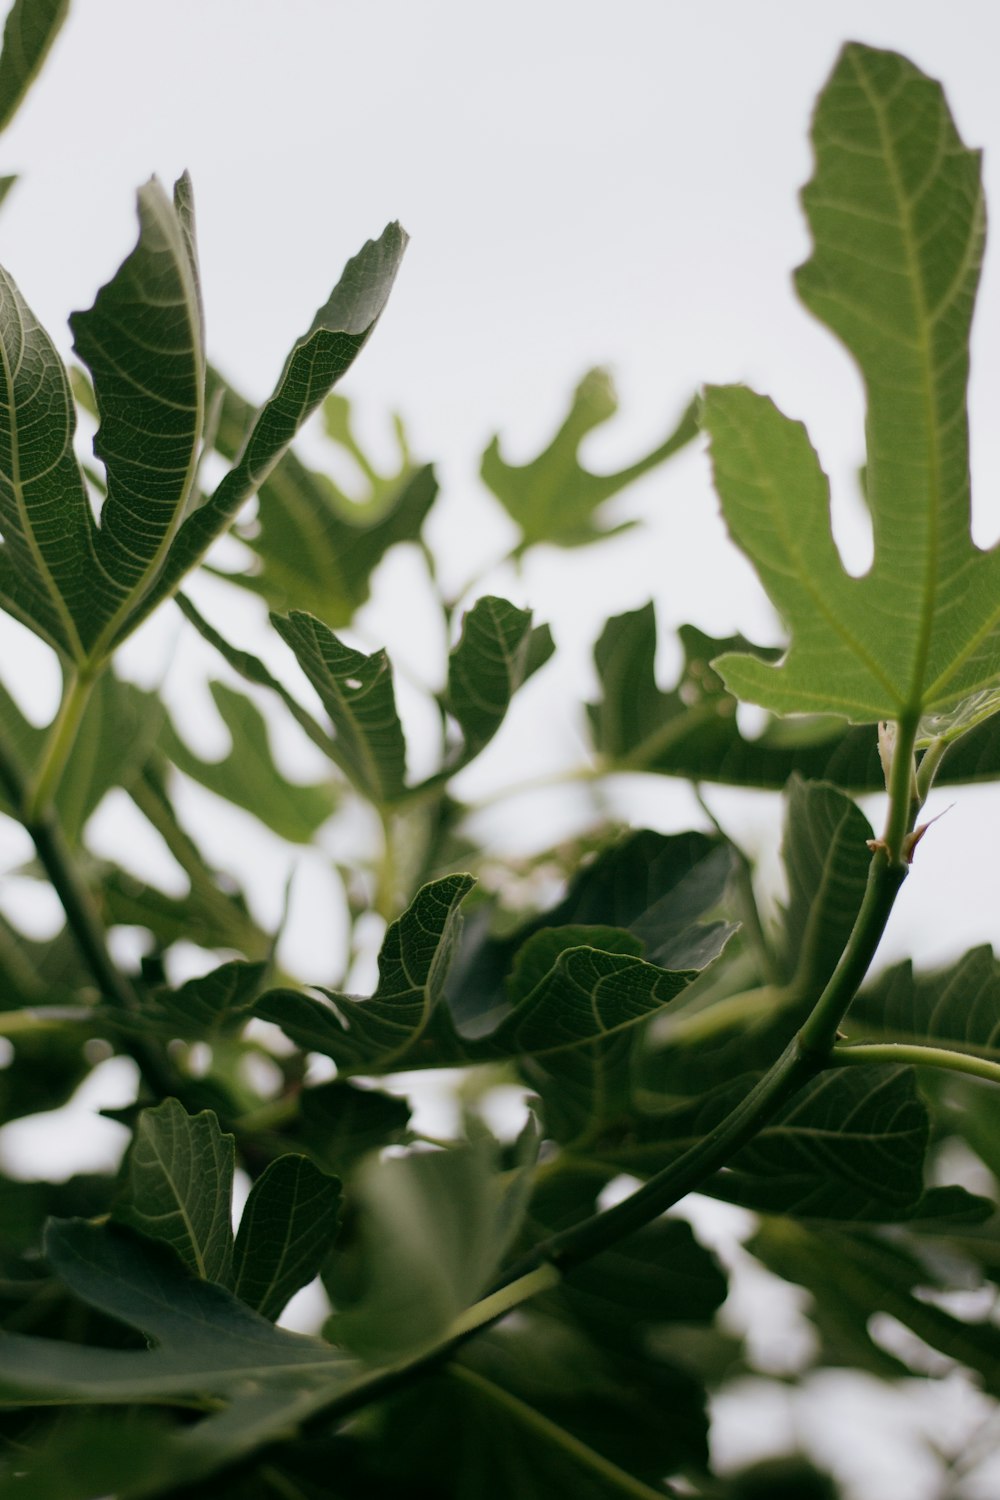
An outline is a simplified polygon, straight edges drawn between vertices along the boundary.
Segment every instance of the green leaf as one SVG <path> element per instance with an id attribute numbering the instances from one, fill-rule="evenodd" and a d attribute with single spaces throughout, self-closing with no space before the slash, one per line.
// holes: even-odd
<path id="1" fill-rule="evenodd" d="M 79 662 L 86 657 L 87 634 L 84 622 L 91 607 L 97 568 L 95 526 L 73 444 L 76 417 L 66 371 L 47 333 L 40 327 L 9 275 L 0 269 L 0 530 L 4 539 L 0 551 L 0 604 L 65 656 Z"/>
<path id="2" fill-rule="evenodd" d="M 992 1323 L 961 1320 L 913 1293 L 935 1284 L 937 1278 L 905 1248 L 863 1235 L 827 1229 L 818 1232 L 787 1221 L 767 1221 L 748 1244 L 751 1251 L 779 1274 L 808 1288 L 814 1299 L 813 1317 L 839 1359 L 890 1377 L 909 1374 L 907 1367 L 873 1343 L 867 1330 L 873 1311 L 887 1312 L 932 1347 L 978 1373 L 986 1390 L 995 1395 L 1000 1389 L 1000 1333 Z"/>
<path id="3" fill-rule="evenodd" d="M 308 611 L 336 629 L 347 625 L 369 595 L 371 575 L 390 546 L 416 541 L 438 489 L 431 467 L 413 468 L 407 456 L 401 427 L 397 427 L 403 450 L 401 468 L 390 477 L 379 474 L 353 438 L 349 403 L 336 392 L 322 404 L 327 433 L 352 459 L 363 475 L 367 492 L 360 501 L 348 498 L 325 473 L 309 471 L 291 451 L 285 454 L 259 488 L 256 522 L 236 532 L 256 556 L 259 565 L 254 572 L 219 575 L 262 596 L 273 610 L 284 613 L 294 608 Z M 212 371 L 209 386 L 222 400 L 214 441 L 218 451 L 231 461 L 235 459 L 253 418 L 253 409 Z"/>
<path id="4" fill-rule="evenodd" d="M 155 580 L 183 518 L 197 470 L 204 411 L 204 365 L 201 306 L 194 247 L 190 181 L 181 177 L 171 202 L 155 178 L 138 192 L 140 235 L 136 247 L 87 312 L 75 314 L 71 320 L 76 352 L 91 371 L 100 420 L 93 449 L 106 468 L 107 490 L 97 542 L 97 569 L 89 582 L 85 628 L 88 648 L 99 657 Z"/>
<path id="5" fill-rule="evenodd" d="M 974 948 L 950 969 L 926 975 L 914 973 L 910 960 L 885 971 L 854 1000 L 845 1025 L 853 1042 L 863 1039 L 936 1045 L 967 1051 L 1000 1060 L 1000 965 L 988 945 Z"/>
<path id="6" fill-rule="evenodd" d="M 32 1431 L 30 1441 L 18 1445 L 18 1452 L 0 1463 L 0 1495 L 17 1496 L 24 1500 L 90 1500 L 103 1495 L 129 1496 L 155 1490 L 156 1481 L 163 1479 L 169 1450 L 168 1428 L 162 1416 L 128 1408 L 125 1412 L 65 1413 L 40 1431 Z"/>
<path id="7" fill-rule="evenodd" d="M 461 929 L 460 905 L 475 883 L 470 875 L 451 875 L 424 886 L 401 917 L 388 928 L 378 960 L 379 978 L 375 994 L 364 1001 L 324 989 L 325 1002 L 291 990 L 272 990 L 255 1006 L 255 1014 L 279 1025 L 298 1046 L 333 1057 L 341 1073 L 390 1071 L 399 1067 L 439 1066 L 462 1059 L 462 1049 L 440 1004 L 445 978 Z"/>
<path id="8" fill-rule="evenodd" d="M 520 609 L 500 597 L 482 597 L 464 617 L 460 639 L 450 654 L 445 705 L 461 727 L 464 744 L 459 764 L 466 764 L 486 746 L 502 723 L 515 692 L 533 671 L 542 665 L 555 648 L 546 626 L 541 636 L 532 630 L 530 611 Z"/>
<path id="9" fill-rule="evenodd" d="M 175 766 L 198 783 L 230 803 L 251 812 L 276 833 L 293 843 L 308 843 L 337 806 L 335 790 L 329 782 L 307 785 L 289 782 L 278 769 L 272 756 L 265 720 L 251 699 L 220 682 L 208 684 L 220 715 L 231 736 L 229 752 L 219 761 L 209 762 L 196 755 L 169 726 L 165 731 L 159 744 Z"/>
<path id="10" fill-rule="evenodd" d="M 109 670 L 101 674 L 92 688 L 71 755 L 54 799 L 62 831 L 72 845 L 77 842 L 87 821 L 109 789 L 116 786 L 132 787 L 162 733 L 166 713 L 155 696 L 119 679 Z M 34 766 L 40 758 L 49 732 L 32 725 L 0 684 L 0 721 L 7 741 L 23 766 Z M 0 789 L 0 807 L 10 808 Z"/>
<path id="11" fill-rule="evenodd" d="M 182 1028 L 170 1033 L 188 1036 L 208 1036 L 240 1027 L 246 1021 L 269 966 L 266 961 L 250 962 L 236 960 L 227 962 L 206 974 L 192 978 L 174 990 L 159 991 L 155 997 L 156 1011 L 168 1026 Z"/>
<path id="12" fill-rule="evenodd" d="M 116 1220 L 172 1247 L 185 1266 L 202 1279 L 229 1285 L 233 1252 L 231 1209 L 235 1138 L 221 1133 L 216 1117 L 209 1110 L 190 1117 L 177 1100 L 168 1098 L 155 1108 L 141 1112 L 129 1161 L 126 1195 L 115 1211 Z"/>
<path id="13" fill-rule="evenodd" d="M 170 1253 L 115 1226 L 77 1221 L 51 1222 L 46 1239 L 46 1255 L 62 1282 L 89 1305 L 141 1332 L 156 1345 L 148 1349 L 109 1349 L 9 1333 L 0 1335 L 0 1397 L 10 1404 L 73 1403 L 125 1405 L 133 1402 L 219 1406 L 211 1415 L 178 1429 L 163 1457 L 162 1482 L 197 1479 L 287 1433 L 359 1376 L 359 1367 L 318 1340 L 278 1329 L 221 1287 L 189 1275 Z"/>
<path id="14" fill-rule="evenodd" d="M 0 131 L 7 127 L 41 68 L 50 49 L 68 13 L 69 0 L 15 0 L 5 22 L 0 60 Z"/>
<path id="15" fill-rule="evenodd" d="M 352 1183 L 353 1215 L 323 1276 L 337 1310 L 325 1329 L 334 1341 L 370 1359 L 392 1360 L 436 1341 L 487 1288 L 520 1225 L 525 1205 L 524 1177 L 529 1171 L 538 1142 L 531 1138 L 523 1142 L 513 1178 L 497 1170 L 495 1143 L 487 1140 L 443 1151 L 425 1151 L 364 1163 Z"/>
<path id="16" fill-rule="evenodd" d="M 803 1089 L 709 1186 L 713 1193 L 760 1212 L 792 1214 L 796 1217 L 886 1223 L 914 1218 L 924 1198 L 924 1160 L 929 1131 L 927 1112 L 916 1089 L 912 1069 L 874 1068 L 831 1070 Z"/>
<path id="17" fill-rule="evenodd" d="M 781 790 L 793 772 L 811 780 L 828 780 L 852 792 L 884 790 L 884 777 L 874 732 L 867 726 L 850 726 L 830 714 L 769 719 L 761 733 L 748 740 L 740 731 L 735 701 L 711 663 L 725 653 L 750 653 L 764 662 L 774 662 L 781 652 L 755 645 L 740 637 L 714 639 L 691 625 L 682 625 L 678 632 L 685 660 L 677 685 L 665 691 L 655 681 L 656 622 L 651 604 L 609 620 L 594 651 L 603 697 L 587 707 L 595 748 L 612 764 L 624 770 L 647 771 L 701 781 Z M 937 784 L 990 780 L 1000 774 L 1000 715 L 974 726 L 951 746 L 937 774 Z"/>
<path id="18" fill-rule="evenodd" d="M 289 1154 L 272 1161 L 254 1184 L 243 1212 L 235 1245 L 233 1268 L 233 1290 L 242 1301 L 265 1317 L 276 1320 L 291 1297 L 317 1275 L 337 1232 L 340 1201 L 340 1182 L 305 1157 Z"/>
<path id="19" fill-rule="evenodd" d="M 587 928 L 546 929 L 534 935 L 522 949 L 510 983 L 511 1011 L 495 1030 L 479 1042 L 472 1054 L 487 1057 L 550 1054 L 608 1037 L 643 1020 L 675 999 L 697 976 L 698 969 L 668 970 L 642 960 L 635 952 L 642 945 L 631 935 L 604 928 L 588 930 L 598 948 L 586 941 Z M 728 933 L 720 928 L 716 952 L 720 950 Z"/>
<path id="20" fill-rule="evenodd" d="M 586 435 L 616 414 L 618 402 L 608 373 L 596 368 L 586 374 L 574 393 L 569 413 L 552 442 L 536 459 L 523 466 L 510 466 L 500 455 L 499 439 L 494 437 L 483 456 L 480 475 L 522 531 L 517 553 L 542 541 L 567 547 L 587 544 L 624 530 L 634 523 L 627 522 L 609 529 L 599 527 L 593 514 L 603 503 L 681 449 L 697 435 L 695 404 L 689 406 L 667 439 L 646 456 L 618 472 L 604 475 L 594 474 L 581 465 L 577 451 Z"/>
<path id="21" fill-rule="evenodd" d="M 390 664 L 384 649 L 367 656 L 343 644 L 320 620 L 298 611 L 287 617 L 271 616 L 272 624 L 292 651 L 318 694 L 334 726 L 333 756 L 361 793 L 380 805 L 390 802 L 405 790 L 405 742 L 395 703 Z"/>
<path id="22" fill-rule="evenodd" d="M 404 1098 L 337 1079 L 302 1090 L 298 1097 L 299 1117 L 285 1134 L 289 1143 L 308 1152 L 319 1162 L 341 1174 L 369 1152 L 401 1143 L 410 1120 L 410 1106 Z"/>
<path id="23" fill-rule="evenodd" d="M 785 837 L 782 852 L 788 879 L 789 898 L 783 921 L 781 964 L 791 988 L 799 995 L 817 997 L 837 965 L 853 928 L 866 888 L 871 856 L 866 842 L 874 836 L 866 818 L 848 797 L 831 785 L 805 782 L 794 776 L 788 787 Z"/>
<path id="24" fill-rule="evenodd" d="M 938 85 L 897 55 L 848 44 L 820 98 L 813 123 L 816 173 L 802 195 L 814 238 L 814 256 L 796 275 L 804 303 L 840 337 L 861 368 L 868 400 L 866 490 L 874 528 L 875 562 L 863 579 L 845 573 L 830 530 L 828 485 L 803 429 L 753 393 L 735 387 L 709 390 L 704 404 L 716 481 L 731 534 L 751 559 L 792 634 L 791 647 L 778 668 L 732 654 L 716 663 L 731 692 L 779 713 L 836 713 L 856 723 L 948 713 L 970 696 L 996 686 L 1000 662 L 1000 549 L 984 555 L 971 543 L 966 398 L 969 329 L 985 237 L 978 153 L 965 150 Z"/>
<path id="25" fill-rule="evenodd" d="M 349 263 L 327 302 L 318 310 L 308 330 L 293 346 L 273 394 L 259 410 L 241 448 L 238 459 L 210 497 L 186 519 L 176 537 L 156 583 L 126 624 L 132 630 L 162 599 L 174 593 L 183 576 L 201 560 L 211 543 L 225 530 L 244 501 L 258 490 L 303 424 L 353 362 L 373 330 L 388 297 L 406 245 L 406 235 L 398 224 L 389 224 L 378 241 L 369 241 Z"/>

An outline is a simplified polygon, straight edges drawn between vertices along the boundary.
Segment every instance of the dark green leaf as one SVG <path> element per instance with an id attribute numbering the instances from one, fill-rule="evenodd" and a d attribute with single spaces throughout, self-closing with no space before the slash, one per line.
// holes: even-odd
<path id="1" fill-rule="evenodd" d="M 192 978 L 174 990 L 159 991 L 155 997 L 155 1010 L 151 1012 L 151 1020 L 162 1016 L 165 1026 L 181 1028 L 175 1034 L 186 1036 L 210 1035 L 240 1026 L 247 1020 L 269 966 L 265 961 L 249 963 L 238 960 L 225 963 L 206 974 Z"/>
<path id="2" fill-rule="evenodd" d="M 464 743 L 460 765 L 472 759 L 492 738 L 503 721 L 514 693 L 554 648 L 547 631 L 539 648 L 539 639 L 531 629 L 531 611 L 521 610 L 503 599 L 491 596 L 481 598 L 464 617 L 461 635 L 449 658 L 446 706 L 461 727 Z"/>
<path id="3" fill-rule="evenodd" d="M 294 843 L 309 843 L 319 826 L 332 814 L 336 804 L 335 790 L 329 782 L 309 785 L 289 782 L 274 765 L 264 718 L 251 700 L 221 682 L 212 682 L 209 688 L 232 740 L 228 754 L 219 761 L 207 762 L 195 754 L 174 731 L 168 729 L 161 739 L 161 748 L 181 771 L 227 801 L 249 811 L 282 837 Z"/>
<path id="4" fill-rule="evenodd" d="M 150 1492 L 169 1472 L 169 1428 L 162 1415 L 133 1409 L 122 1412 L 66 1413 L 48 1424 L 0 1464 L 0 1496 L 26 1500 L 94 1500 L 95 1496 L 129 1497 Z"/>
<path id="5" fill-rule="evenodd" d="M 11 278 L 0 269 L 0 531 L 4 539 L 0 551 L 0 604 L 67 657 L 82 662 L 89 642 L 85 623 L 92 607 L 97 566 L 96 529 L 72 444 L 76 418 L 66 372 L 48 335 L 37 322 Z"/>
<path id="6" fill-rule="evenodd" d="M 852 1041 L 866 1039 L 945 1046 L 1000 1059 L 1000 966 L 989 946 L 974 948 L 950 969 L 927 975 L 915 975 L 909 960 L 886 971 L 854 1001 L 845 1024 Z"/>
<path id="7" fill-rule="evenodd" d="M 0 130 L 4 129 L 10 122 L 39 71 L 68 13 L 69 0 L 14 0 L 4 27 L 2 49 L 0 53 Z"/>
<path id="8" fill-rule="evenodd" d="M 170 1253 L 111 1225 L 62 1220 L 49 1225 L 45 1252 L 61 1280 L 86 1303 L 144 1333 L 156 1346 L 145 1350 L 97 1348 L 17 1334 L 0 1334 L 0 1397 L 12 1403 L 74 1403 L 122 1405 L 137 1401 L 175 1406 L 178 1402 L 219 1408 L 204 1419 L 178 1429 L 163 1454 L 162 1481 L 192 1480 L 249 1454 L 288 1431 L 357 1378 L 360 1368 L 319 1341 L 276 1328 L 218 1285 L 190 1276 Z"/>
<path id="9" fill-rule="evenodd" d="M 263 1316 L 273 1320 L 280 1315 L 291 1296 L 315 1277 L 332 1246 L 337 1229 L 340 1201 L 340 1184 L 337 1178 L 329 1175 L 304 1156 L 285 1155 L 272 1162 L 254 1184 L 243 1212 L 236 1240 L 233 1264 L 233 1289 L 240 1299 Z"/>
<path id="10" fill-rule="evenodd" d="M 386 302 L 408 238 L 398 224 L 390 224 L 377 241 L 369 241 L 349 263 L 327 302 L 319 309 L 306 333 L 295 343 L 272 395 L 258 412 L 237 460 L 213 494 L 185 520 L 172 546 L 158 580 L 127 624 L 130 630 L 162 600 L 174 593 L 182 577 L 201 560 L 210 545 L 227 527 L 244 501 L 260 488 L 302 425 L 350 366 L 369 337 Z"/>
<path id="11" fill-rule="evenodd" d="M 586 435 L 616 414 L 617 401 L 608 372 L 594 368 L 583 378 L 576 390 L 569 413 L 549 447 L 526 466 L 510 466 L 501 456 L 498 438 L 494 438 L 484 454 L 481 467 L 482 478 L 521 529 L 518 553 L 542 541 L 564 546 L 583 545 L 628 528 L 629 523 L 608 529 L 599 527 L 593 514 L 604 502 L 678 451 L 698 434 L 694 404 L 688 407 L 669 437 L 644 458 L 614 474 L 597 475 L 582 467 L 577 450 Z"/>
<path id="12" fill-rule="evenodd" d="M 281 1026 L 297 1045 L 333 1057 L 341 1072 L 385 1072 L 400 1067 L 439 1066 L 462 1058 L 461 1048 L 439 1006 L 448 969 L 461 928 L 460 904 L 475 883 L 470 875 L 452 875 L 424 886 L 403 915 L 388 928 L 379 957 L 379 980 L 374 996 L 362 1001 L 324 989 L 325 1002 L 288 990 L 273 990 L 263 997 L 254 1013 Z"/>
<path id="13" fill-rule="evenodd" d="M 334 726 L 333 757 L 362 793 L 381 806 L 391 801 L 405 789 L 405 743 L 396 708 L 390 663 L 384 649 L 367 656 L 343 644 L 319 619 L 296 611 L 288 617 L 272 616 L 272 624 L 294 653 L 321 700 Z"/>
<path id="14" fill-rule="evenodd" d="M 781 964 L 790 986 L 798 995 L 817 997 L 834 970 L 852 930 L 865 893 L 871 859 L 867 843 L 873 836 L 867 820 L 848 797 L 831 785 L 804 782 L 795 775 L 788 786 L 785 836 L 782 853 L 787 873 L 789 896 L 783 924 Z"/>
<path id="15" fill-rule="evenodd" d="M 209 1110 L 191 1117 L 176 1099 L 167 1099 L 155 1108 L 141 1112 L 129 1161 L 126 1195 L 115 1211 L 116 1220 L 172 1247 L 184 1265 L 202 1279 L 230 1285 L 233 1250 L 231 1214 L 235 1138 L 221 1133 L 216 1117 Z"/>
<path id="16" fill-rule="evenodd" d="M 204 363 L 200 298 L 194 253 L 189 181 L 179 180 L 172 203 L 155 178 L 139 191 L 140 236 L 135 249 L 100 292 L 92 308 L 71 318 L 76 352 L 91 371 L 100 420 L 93 448 L 105 464 L 107 490 L 97 542 L 97 566 L 89 585 L 85 623 L 87 647 L 99 658 L 155 580 L 184 515 L 197 468 L 204 410 Z"/>
<path id="17" fill-rule="evenodd" d="M 387 1094 L 372 1088 L 364 1088 L 338 1079 L 303 1090 L 299 1096 L 299 1118 L 288 1134 L 291 1143 L 308 1151 L 316 1159 L 337 1172 L 343 1172 L 366 1153 L 401 1142 L 410 1118 L 410 1108 L 405 1098 Z"/>

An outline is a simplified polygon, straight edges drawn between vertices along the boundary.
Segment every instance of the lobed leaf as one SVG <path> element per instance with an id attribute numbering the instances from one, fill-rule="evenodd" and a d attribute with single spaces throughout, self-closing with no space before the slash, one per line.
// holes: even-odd
<path id="1" fill-rule="evenodd" d="M 978 155 L 962 146 L 940 87 L 899 55 L 848 44 L 818 102 L 812 128 L 817 170 L 802 196 L 814 239 L 814 255 L 797 273 L 797 288 L 806 305 L 840 337 L 861 368 L 868 403 L 866 493 L 874 529 L 875 561 L 863 579 L 847 576 L 831 535 L 828 485 L 802 426 L 788 420 L 769 402 L 739 387 L 709 389 L 704 403 L 716 480 L 730 532 L 750 558 L 792 634 L 790 649 L 778 667 L 741 655 L 725 654 L 716 664 L 732 693 L 780 713 L 836 713 L 856 723 L 951 713 L 967 698 L 996 686 L 1000 665 L 1000 548 L 983 554 L 971 542 L 966 400 L 969 331 L 984 242 L 984 214 Z"/>
<path id="2" fill-rule="evenodd" d="M 444 982 L 461 931 L 460 905 L 475 883 L 470 875 L 451 875 L 423 886 L 403 915 L 389 926 L 378 959 L 379 979 L 374 995 L 362 1001 L 324 989 L 325 1002 L 291 990 L 272 990 L 254 1007 L 257 1016 L 277 1023 L 298 1046 L 333 1057 L 340 1072 L 384 1072 L 402 1066 L 437 1066 L 460 1060 L 463 1051 L 441 1006 Z"/>
<path id="3" fill-rule="evenodd" d="M 161 739 L 161 747 L 178 769 L 226 801 L 252 813 L 281 837 L 293 843 L 309 843 L 336 806 L 336 793 L 331 783 L 302 784 L 290 782 L 275 766 L 264 718 L 251 699 L 218 681 L 208 684 L 221 718 L 230 734 L 230 750 L 221 760 L 209 762 L 194 753 L 168 723 Z"/>
<path id="4" fill-rule="evenodd" d="M 541 542 L 570 547 L 586 544 L 625 530 L 633 523 L 601 529 L 593 513 L 607 500 L 681 449 L 698 434 L 695 405 L 688 406 L 679 423 L 663 443 L 635 463 L 613 474 L 597 475 L 582 467 L 577 453 L 584 436 L 614 416 L 618 402 L 608 373 L 600 368 L 587 373 L 575 391 L 569 413 L 548 448 L 525 466 L 512 466 L 502 458 L 498 438 L 494 437 L 483 456 L 480 475 L 522 531 L 517 553 Z"/>
<path id="5" fill-rule="evenodd" d="M 949 969 L 928 975 L 914 974 L 910 960 L 896 965 L 867 986 L 853 1002 L 846 1023 L 852 1040 L 876 1040 L 934 1045 L 972 1051 L 978 1055 L 1000 1059 L 1000 966 L 989 945 L 974 948 Z"/>

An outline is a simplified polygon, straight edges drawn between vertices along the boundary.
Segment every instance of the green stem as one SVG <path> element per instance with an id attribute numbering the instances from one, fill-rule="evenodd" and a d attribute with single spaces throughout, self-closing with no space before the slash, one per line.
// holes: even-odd
<path id="1" fill-rule="evenodd" d="M 917 793 L 921 807 L 926 802 L 938 770 L 951 742 L 943 738 L 937 738 L 930 743 L 920 760 L 916 779 Z"/>
<path id="2" fill-rule="evenodd" d="M 904 1043 L 857 1043 L 833 1048 L 830 1059 L 831 1066 L 870 1065 L 908 1065 L 940 1068 L 1000 1083 L 1000 1063 L 977 1055 L 946 1048 Z"/>
<path id="3" fill-rule="evenodd" d="M 897 722 L 889 782 L 889 805 L 883 840 L 891 865 L 906 864 L 906 838 L 913 824 L 919 805 L 914 768 L 914 753 L 919 716 L 911 714 L 903 717 Z"/>
<path id="4" fill-rule="evenodd" d="M 52 804 L 74 745 L 80 724 L 96 680 L 93 676 L 75 672 L 66 683 L 58 712 L 50 728 L 49 735 L 34 775 L 25 790 L 22 804 L 24 823 L 37 821 Z"/>

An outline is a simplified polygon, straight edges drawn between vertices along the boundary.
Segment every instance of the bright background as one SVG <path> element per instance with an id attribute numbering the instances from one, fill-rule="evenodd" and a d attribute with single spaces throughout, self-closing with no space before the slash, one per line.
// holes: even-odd
<path id="1" fill-rule="evenodd" d="M 398 217 L 413 239 L 384 319 L 343 386 L 375 450 L 387 448 L 389 411 L 404 414 L 415 454 L 437 461 L 445 495 L 432 534 L 455 588 L 510 545 L 509 525 L 477 481 L 478 455 L 497 429 L 512 460 L 530 458 L 554 431 L 579 375 L 598 362 L 614 369 L 623 410 L 584 450 L 594 467 L 623 464 L 659 441 L 701 381 L 748 381 L 806 423 L 834 484 L 835 528 L 851 567 L 863 568 L 867 545 L 854 474 L 863 457 L 861 385 L 840 346 L 797 304 L 788 273 L 809 251 L 796 191 L 809 175 L 808 114 L 843 40 L 893 47 L 944 82 L 964 140 L 984 146 L 989 200 L 1000 203 L 999 9 L 987 0 L 840 2 L 631 0 L 509 0 L 502 6 L 433 0 L 76 0 L 68 25 L 0 151 L 0 169 L 24 174 L 0 215 L 0 258 L 68 357 L 67 314 L 87 305 L 134 243 L 134 190 L 152 171 L 168 182 L 188 168 L 195 184 L 210 356 L 250 396 L 267 395 L 289 348 L 361 242 Z M 725 540 L 702 451 L 690 451 L 633 489 L 610 513 L 644 517 L 643 530 L 587 554 L 537 550 L 521 574 L 487 572 L 485 585 L 532 607 L 554 626 L 563 665 L 526 690 L 524 704 L 468 784 L 470 794 L 581 761 L 580 700 L 594 689 L 588 653 L 605 617 L 655 598 L 664 630 L 690 619 L 711 632 L 777 639 L 777 627 L 749 568 Z M 994 846 L 1000 831 L 1000 788 L 937 793 L 929 812 L 957 805 L 926 839 L 885 943 L 884 957 L 940 962 L 998 934 Z M 971 398 L 977 541 L 990 545 L 1000 532 L 1000 296 L 994 262 L 988 262 L 979 298 Z M 420 564 L 401 549 L 381 568 L 359 641 L 388 645 L 403 671 L 433 682 L 440 644 L 419 598 Z M 190 667 L 221 673 L 170 621 L 156 622 L 127 648 L 124 670 L 164 686 L 194 743 L 221 754 L 225 738 Z M 225 859 L 244 838 L 262 916 L 275 914 L 290 856 L 193 789 L 184 805 L 211 857 Z M 320 857 L 305 865 L 289 941 L 302 973 L 322 977 L 341 938 Z M 580 823 L 581 800 L 545 794 L 506 803 L 480 830 L 497 849 L 532 848 Z M 12 625 L 0 634 L 4 677 L 38 717 L 51 711 L 57 684 L 45 651 Z M 609 788 L 605 809 L 669 829 L 701 820 L 685 788 L 646 781 Z M 710 791 L 716 812 L 769 867 L 776 863 L 775 799 Z M 861 1493 L 918 1500 L 938 1493 L 908 1429 Z M 170 881 L 116 802 L 98 816 L 93 839 Z M 203 593 L 206 611 L 245 644 L 259 617 L 251 602 L 219 586 Z M 746 1453 L 772 1427 L 746 1406 L 720 1423 L 720 1441 Z M 17 829 L 0 823 L 4 867 L 28 855 Z M 281 753 L 314 770 L 294 734 L 285 733 Z M 953 1439 L 972 1408 L 963 1390 L 948 1432 Z M 664 640 L 661 680 L 672 681 L 677 652 Z M 13 880 L 9 900 L 23 914 L 26 894 Z"/>

